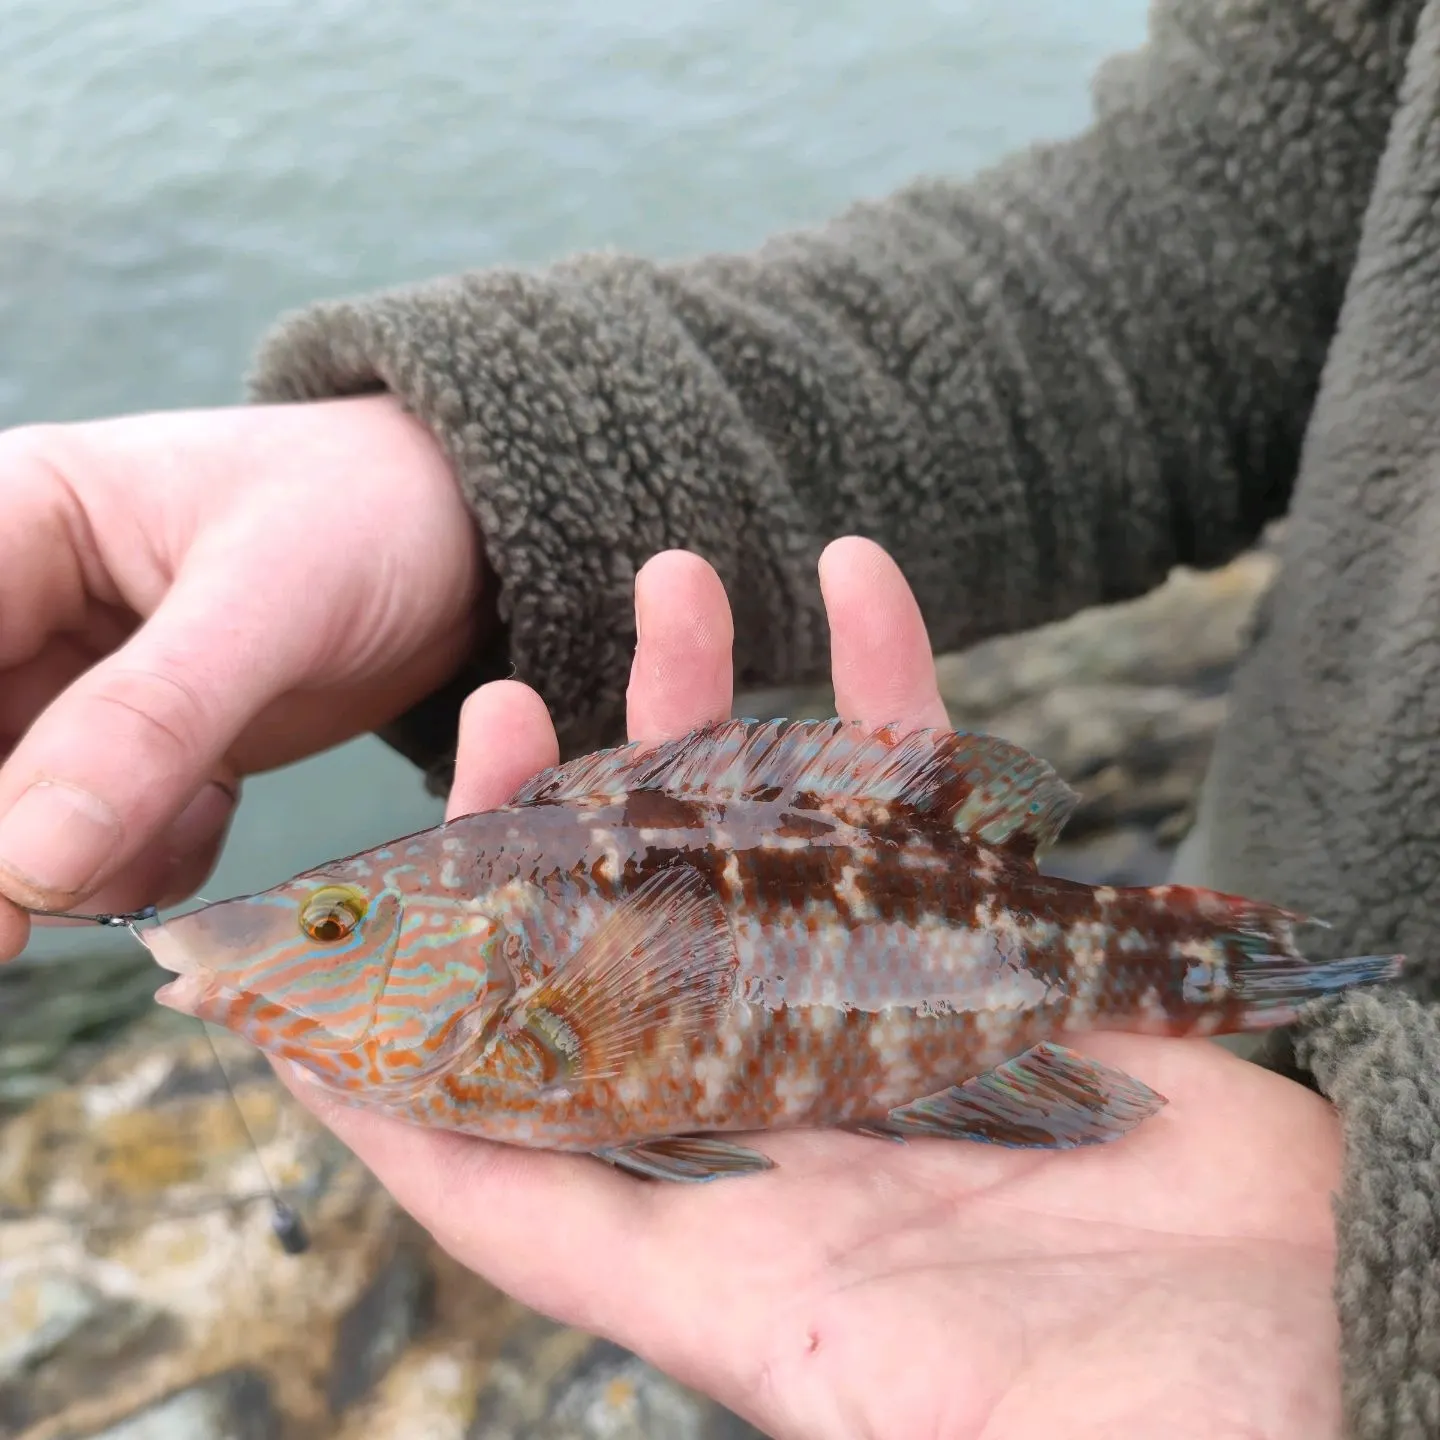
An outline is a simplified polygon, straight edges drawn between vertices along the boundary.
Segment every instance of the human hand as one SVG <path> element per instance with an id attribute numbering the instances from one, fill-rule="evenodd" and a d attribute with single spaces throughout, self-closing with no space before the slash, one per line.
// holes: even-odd
<path id="1" fill-rule="evenodd" d="M 773 1133 L 750 1140 L 778 1162 L 768 1173 L 696 1186 L 643 1183 L 586 1157 L 530 1151 L 418 1128 L 345 1106 L 277 1064 L 285 1081 L 452 1255 L 527 1305 L 623 1345 L 784 1440 L 1073 1438 L 1318 1440 L 1339 1434 L 1338 1322 L 1331 1296 L 1334 1244 L 1330 1199 L 1341 1171 L 1338 1120 L 1320 1097 L 1204 1041 L 1098 1035 L 1075 1047 L 1134 1075 L 1170 1098 L 1166 1109 L 1114 1144 L 1064 1152 L 1010 1150 L 962 1141 L 919 1139 L 902 1145 L 834 1131 Z M 835 543 L 821 562 L 839 714 L 865 723 L 946 724 L 922 618 L 897 568 L 869 541 Z M 693 556 L 671 553 L 655 558 L 636 579 L 639 638 L 628 699 L 631 738 L 654 743 L 730 713 L 730 612 L 716 574 Z M 466 705 L 451 816 L 503 804 L 523 780 L 558 758 L 553 727 L 537 695 L 507 681 L 480 689 Z"/>
<path id="2" fill-rule="evenodd" d="M 478 537 L 444 454 L 423 426 L 386 395 L 313 404 L 157 414 L 0 433 L 0 923 L 0 962 L 23 949 L 30 925 L 20 907 L 122 910 L 184 897 L 200 885 L 216 859 L 244 775 L 296 760 L 388 722 L 453 675 L 472 636 L 482 572 Z"/>

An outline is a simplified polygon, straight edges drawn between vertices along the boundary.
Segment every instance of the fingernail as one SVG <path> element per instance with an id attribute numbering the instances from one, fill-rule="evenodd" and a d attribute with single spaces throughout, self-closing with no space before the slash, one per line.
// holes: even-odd
<path id="1" fill-rule="evenodd" d="M 59 908 L 84 892 L 121 841 L 121 824 L 112 808 L 93 794 L 63 782 L 41 780 L 22 793 L 0 820 L 0 871 L 11 883 L 5 888 L 19 903 L 39 908 Z"/>

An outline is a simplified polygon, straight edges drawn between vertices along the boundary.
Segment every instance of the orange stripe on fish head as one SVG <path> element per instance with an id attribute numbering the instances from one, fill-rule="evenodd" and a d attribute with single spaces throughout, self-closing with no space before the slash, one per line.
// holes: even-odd
<path id="1" fill-rule="evenodd" d="M 267 1051 L 303 1065 L 335 1088 L 381 1101 L 415 1091 L 477 1040 L 485 1021 L 516 989 L 504 931 L 472 902 L 381 886 L 373 896 L 363 881 L 340 873 L 306 875 L 263 893 L 205 906 L 141 933 L 157 961 L 179 977 L 156 994 L 160 1004 L 229 1029 Z"/>
<path id="2" fill-rule="evenodd" d="M 359 884 L 291 882 L 270 891 L 204 906 L 140 933 L 158 963 L 181 978 L 156 994 L 161 1004 L 222 1025 L 264 1047 L 278 1039 L 298 1039 L 315 1049 L 352 1048 L 369 1033 L 404 918 L 401 897 L 385 890 L 371 897 Z"/>

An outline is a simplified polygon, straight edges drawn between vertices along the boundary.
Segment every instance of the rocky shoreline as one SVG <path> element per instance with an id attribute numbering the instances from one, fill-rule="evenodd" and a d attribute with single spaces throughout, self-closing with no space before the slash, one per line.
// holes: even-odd
<path id="1" fill-rule="evenodd" d="M 0 1188 L 0 1438 L 19 1440 L 549 1440 L 739 1440 L 756 1432 L 610 1345 L 542 1320 L 455 1265 L 393 1205 L 360 1165 L 291 1101 L 256 1055 L 231 1037 L 216 1036 L 224 1074 L 199 1027 L 152 1006 L 157 977 L 147 959 L 121 946 L 103 957 L 0 969 Z M 1226 688 L 1256 602 L 1273 575 L 1273 555 L 1258 550 L 1213 573 L 1178 572 L 1154 595 L 940 659 L 941 685 L 955 725 L 1002 734 L 1050 759 L 1082 794 L 1081 806 L 1046 868 L 1088 880 L 1146 884 L 1160 879 L 1186 826 L 1225 706 Z M 304 1213 L 314 1244 L 301 1257 L 283 1255 L 271 1236 L 260 1163 Z M 819 690 L 745 695 L 737 708 L 748 714 L 829 715 L 833 697 Z"/>

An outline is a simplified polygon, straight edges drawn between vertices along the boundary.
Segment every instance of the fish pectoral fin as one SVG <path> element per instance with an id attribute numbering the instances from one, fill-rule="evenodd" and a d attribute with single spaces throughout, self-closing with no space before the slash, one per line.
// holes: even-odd
<path id="1" fill-rule="evenodd" d="M 773 1162 L 762 1153 L 720 1139 L 696 1136 L 672 1136 L 594 1151 L 596 1156 L 616 1167 L 641 1177 L 664 1181 L 698 1183 L 728 1176 L 758 1173 L 773 1168 Z"/>
<path id="2" fill-rule="evenodd" d="M 551 1057 L 554 1084 L 565 1085 L 622 1076 L 637 1057 L 679 1047 L 713 1029 L 735 996 L 739 959 L 726 911 L 707 880 L 698 871 L 682 865 L 658 872 L 617 905 L 565 964 L 530 995 L 514 1003 L 500 1023 L 501 1038 L 523 1031 Z"/>
<path id="3" fill-rule="evenodd" d="M 1107 1142 L 1127 1133 L 1168 1103 L 1165 1097 L 1127 1074 L 1052 1042 L 1045 1042 L 990 1071 L 951 1088 L 891 1110 L 886 1128 L 899 1135 L 973 1139 L 1012 1147 L 1065 1148 Z"/>

